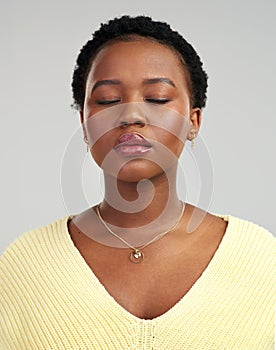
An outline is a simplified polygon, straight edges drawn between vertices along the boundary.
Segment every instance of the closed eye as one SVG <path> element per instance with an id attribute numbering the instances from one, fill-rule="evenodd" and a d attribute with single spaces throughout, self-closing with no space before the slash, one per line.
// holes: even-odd
<path id="1" fill-rule="evenodd" d="M 147 102 L 159 104 L 164 104 L 171 101 L 170 99 L 158 99 L 150 98 L 146 98 L 145 101 Z"/>
<path id="2" fill-rule="evenodd" d="M 100 100 L 96 101 L 97 104 L 104 105 L 108 105 L 114 103 L 120 102 L 120 100 L 118 99 L 114 100 Z"/>

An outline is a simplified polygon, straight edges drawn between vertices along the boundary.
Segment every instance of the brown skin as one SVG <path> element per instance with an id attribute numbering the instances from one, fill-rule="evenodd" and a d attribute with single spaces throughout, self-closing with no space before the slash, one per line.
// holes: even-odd
<path id="1" fill-rule="evenodd" d="M 87 263 L 108 291 L 122 307 L 137 317 L 151 319 L 164 313 L 186 294 L 208 265 L 224 235 L 227 225 L 225 221 L 186 203 L 183 217 L 176 229 L 143 249 L 146 259 L 140 264 L 135 265 L 128 260 L 130 249 L 107 246 L 99 243 L 87 237 L 69 220 L 68 227 L 72 239 Z M 113 105 L 98 105 L 96 100 L 120 98 L 116 104 L 145 101 L 148 97 L 171 99 L 165 106 L 189 117 L 195 131 L 199 131 L 202 115 L 200 108 L 191 108 L 191 97 L 188 85 L 188 78 L 177 54 L 168 47 L 141 37 L 138 41 L 112 43 L 100 51 L 93 62 L 87 81 L 84 107 L 80 114 L 84 132 L 86 132 L 83 122 L 101 110 Z M 169 227 L 177 220 L 181 207 L 176 190 L 176 178 L 177 164 L 169 164 L 166 173 L 156 164 L 146 159 L 136 159 L 129 162 L 121 168 L 117 180 L 118 189 L 121 196 L 130 202 L 137 198 L 137 182 L 143 179 L 150 179 L 155 189 L 154 197 L 149 206 L 137 213 L 125 213 L 115 209 L 104 199 L 100 207 L 101 215 L 107 223 L 123 227 L 138 227 L 152 221 L 162 212 L 169 198 L 170 206 L 167 215 L 167 223 Z M 152 125 L 138 125 L 130 124 L 125 129 L 115 128 L 99 139 L 90 152 L 99 166 L 121 133 L 135 131 L 147 137 L 155 136 L 157 140 L 171 150 L 178 159 L 184 146 L 176 137 L 168 132 L 161 130 L 156 134 Z M 195 209 L 202 219 L 200 226 L 191 234 L 187 234 L 189 221 Z M 112 195 L 113 187 L 112 176 L 104 169 L 105 187 L 105 199 Z M 174 82 L 175 88 L 166 83 L 143 84 L 143 79 L 165 77 Z M 108 79 L 120 80 L 120 84 L 99 86 L 91 93 L 92 88 L 96 82 Z M 157 232 L 163 232 L 165 227 L 160 222 L 160 227 L 155 228 Z M 141 185 L 146 199 L 147 193 L 147 184 Z M 91 220 L 91 230 L 100 224 Z M 169 188 L 168 176 L 173 186 Z M 137 289 L 137 284 L 144 287 Z"/>
<path id="2" fill-rule="evenodd" d="M 195 129 L 199 129 L 201 121 L 201 110 L 198 108 L 191 108 L 190 103 L 191 98 L 186 76 L 177 54 L 167 47 L 158 43 L 154 43 L 144 38 L 133 42 L 122 42 L 110 44 L 99 52 L 94 60 L 87 79 L 85 99 L 83 111 L 81 111 L 81 122 L 92 116 L 103 109 L 116 104 L 116 103 L 106 106 L 98 104 L 95 100 L 104 99 L 120 99 L 120 103 L 142 102 L 147 98 L 168 98 L 172 100 L 164 105 L 174 110 L 183 115 L 189 115 Z M 176 88 L 167 83 L 145 84 L 142 83 L 145 78 L 167 77 L 176 84 Z M 96 82 L 105 79 L 115 79 L 122 82 L 117 85 L 104 85 L 100 86 L 91 93 L 92 87 Z M 147 134 L 152 135 L 148 130 L 143 130 Z"/>
<path id="3" fill-rule="evenodd" d="M 191 108 L 191 98 L 186 76 L 183 67 L 177 54 L 169 48 L 160 44 L 143 38 L 138 41 L 130 42 L 120 42 L 109 45 L 100 51 L 93 63 L 87 80 L 84 107 L 80 115 L 82 123 L 101 110 L 120 103 L 142 102 L 148 98 L 167 98 L 171 100 L 164 107 L 170 108 L 182 115 L 188 116 L 197 132 L 201 122 L 202 115 L 200 108 Z M 177 219 L 174 213 L 180 213 L 180 204 L 177 196 L 175 183 L 177 164 L 173 164 L 167 169 L 167 175 L 156 163 L 143 159 L 131 161 L 121 168 L 117 180 L 118 188 L 121 196 L 128 201 L 137 200 L 137 182 L 143 179 L 150 179 L 155 189 L 155 195 L 149 206 L 144 210 L 131 214 L 117 211 L 104 200 L 101 206 L 101 212 L 107 221 L 119 226 L 133 227 L 145 224 L 155 219 L 164 208 L 168 200 L 168 175 L 173 184 L 173 188 L 170 188 L 170 206 L 171 210 L 168 214 L 169 221 L 173 222 Z M 94 146 L 91 151 L 93 157 L 99 166 L 108 152 L 112 149 L 116 140 L 122 133 L 134 131 L 138 132 L 147 138 L 153 138 L 153 132 L 157 135 L 155 126 L 148 125 L 144 126 L 130 125 L 124 129 L 117 128 L 104 135 Z M 179 157 L 183 148 L 183 144 L 173 134 L 159 128 L 157 141 L 161 143 Z M 144 85 L 143 80 L 165 76 L 175 83 L 175 87 L 165 83 L 148 84 Z M 109 174 L 104 171 L 105 181 L 105 198 L 112 196 L 113 188 Z M 101 85 L 91 93 L 93 87 L 96 82 L 108 79 L 115 79 L 120 81 L 120 85 Z M 105 100 L 119 99 L 121 101 L 107 106 L 98 104 L 97 100 Z"/>

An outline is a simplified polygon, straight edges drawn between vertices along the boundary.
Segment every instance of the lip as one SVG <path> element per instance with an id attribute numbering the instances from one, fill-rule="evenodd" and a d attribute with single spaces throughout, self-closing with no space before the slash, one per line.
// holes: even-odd
<path id="1" fill-rule="evenodd" d="M 142 135 L 137 133 L 132 132 L 130 133 L 125 133 L 121 135 L 120 136 L 117 140 L 114 148 L 116 149 L 123 146 L 135 146 L 152 147 L 152 146 Z"/>
<path id="2" fill-rule="evenodd" d="M 131 132 L 133 133 L 125 133 L 121 135 L 120 136 L 117 140 L 114 148 L 116 151 L 122 155 L 127 156 L 141 155 L 149 151 L 152 147 L 152 146 L 141 134 L 135 133 Z"/>

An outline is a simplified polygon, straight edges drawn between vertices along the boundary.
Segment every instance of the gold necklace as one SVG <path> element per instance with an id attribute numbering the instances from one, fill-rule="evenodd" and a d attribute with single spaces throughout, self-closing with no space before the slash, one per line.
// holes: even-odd
<path id="1" fill-rule="evenodd" d="M 101 203 L 96 206 L 96 211 L 99 218 L 102 223 L 111 234 L 119 239 L 124 243 L 130 248 L 132 249 L 132 252 L 131 252 L 129 257 L 130 261 L 137 264 L 137 263 L 141 263 L 144 259 L 144 254 L 141 249 L 143 249 L 151 243 L 152 243 L 160 237 L 160 238 L 169 232 L 176 228 L 176 227 L 180 221 L 183 215 L 185 207 L 185 205 L 183 201 L 181 201 L 182 205 L 182 208 L 180 216 L 175 224 L 168 230 L 159 234 L 147 243 L 141 247 L 139 247 L 139 249 L 134 247 L 127 242 L 122 238 L 112 231 L 107 225 L 100 214 L 99 207 Z"/>

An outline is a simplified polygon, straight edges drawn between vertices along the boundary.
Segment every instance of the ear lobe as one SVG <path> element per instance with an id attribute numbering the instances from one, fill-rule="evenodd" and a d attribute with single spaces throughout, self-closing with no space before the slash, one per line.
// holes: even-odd
<path id="1" fill-rule="evenodd" d="M 195 108 L 191 110 L 190 119 L 191 124 L 189 132 L 187 136 L 187 139 L 191 141 L 197 136 L 201 124 L 202 118 L 202 112 L 200 108 Z"/>

